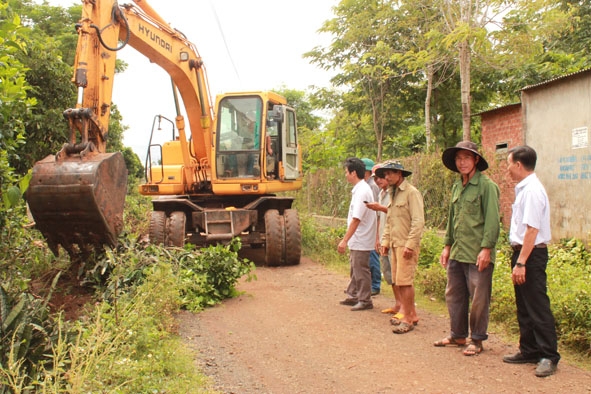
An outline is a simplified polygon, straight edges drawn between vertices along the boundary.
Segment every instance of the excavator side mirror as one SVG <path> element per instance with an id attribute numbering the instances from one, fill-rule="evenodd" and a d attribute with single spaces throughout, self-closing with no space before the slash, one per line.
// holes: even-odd
<path id="1" fill-rule="evenodd" d="M 283 106 L 279 105 L 274 105 L 270 116 L 272 120 L 279 123 L 284 121 L 284 117 Z"/>

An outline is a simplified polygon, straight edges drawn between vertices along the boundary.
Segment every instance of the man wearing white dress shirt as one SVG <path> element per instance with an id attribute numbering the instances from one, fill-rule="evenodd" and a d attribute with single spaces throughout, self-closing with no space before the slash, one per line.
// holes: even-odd
<path id="1" fill-rule="evenodd" d="M 548 261 L 548 253 L 547 244 L 551 241 L 550 208 L 548 197 L 544 188 L 534 172 L 537 159 L 536 151 L 528 146 L 520 146 L 510 149 L 507 160 L 507 172 L 512 179 L 518 182 L 515 188 L 515 201 L 513 205 L 509 238 L 513 249 L 512 264 L 512 279 L 514 286 L 517 310 L 517 315 L 520 331 L 519 352 L 504 357 L 503 362 L 520 364 L 529 363 L 537 363 L 536 376 L 545 377 L 554 374 L 560 358 L 557 348 L 557 337 L 555 323 L 547 293 L 547 283 L 546 268 Z"/>

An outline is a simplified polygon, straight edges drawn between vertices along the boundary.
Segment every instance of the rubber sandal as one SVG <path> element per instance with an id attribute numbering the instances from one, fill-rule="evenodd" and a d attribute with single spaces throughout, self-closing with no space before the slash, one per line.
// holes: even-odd
<path id="1" fill-rule="evenodd" d="M 407 333 L 413 330 L 414 328 L 414 324 L 410 324 L 405 322 L 401 322 L 399 325 L 395 326 L 392 330 L 393 333 L 398 334 L 402 334 Z"/>
<path id="2" fill-rule="evenodd" d="M 395 314 L 400 313 L 392 308 L 388 308 L 386 309 L 381 310 L 381 313 L 388 314 Z"/>
<path id="3" fill-rule="evenodd" d="M 435 342 L 434 341 L 434 346 L 438 347 L 453 346 L 458 346 L 458 347 L 467 345 L 466 344 L 466 340 L 463 338 L 457 338 L 447 337 L 443 339 Z"/>
<path id="4" fill-rule="evenodd" d="M 473 341 L 464 349 L 463 354 L 466 356 L 473 356 L 481 353 L 483 350 L 482 342 L 480 341 Z"/>
<path id="5" fill-rule="evenodd" d="M 396 326 L 400 325 L 400 324 L 404 321 L 400 319 L 396 319 L 392 318 L 390 321 L 391 325 Z M 418 325 L 419 320 L 415 320 L 417 321 L 413 321 L 413 325 L 416 326 Z"/>
<path id="6" fill-rule="evenodd" d="M 393 325 L 399 325 L 403 318 L 404 318 L 404 314 L 398 312 L 390 318 L 390 323 Z"/>

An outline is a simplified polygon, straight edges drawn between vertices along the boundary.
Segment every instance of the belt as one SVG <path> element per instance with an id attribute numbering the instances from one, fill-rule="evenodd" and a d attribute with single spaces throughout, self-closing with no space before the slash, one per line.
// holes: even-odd
<path id="1" fill-rule="evenodd" d="M 518 244 L 513 244 L 515 245 L 511 245 L 512 249 L 516 252 L 521 250 L 522 249 L 522 245 Z M 547 248 L 547 244 L 540 243 L 542 244 L 538 244 L 534 245 L 534 248 L 537 248 L 542 249 Z"/>

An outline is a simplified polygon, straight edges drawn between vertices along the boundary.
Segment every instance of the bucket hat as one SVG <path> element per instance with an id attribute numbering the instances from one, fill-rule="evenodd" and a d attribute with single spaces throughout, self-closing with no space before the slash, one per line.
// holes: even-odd
<path id="1" fill-rule="evenodd" d="M 412 172 L 407 170 L 405 170 L 403 165 L 400 161 L 395 160 L 391 161 L 387 161 L 380 165 L 380 167 L 375 170 L 375 175 L 383 179 L 385 170 L 389 169 L 390 170 L 396 170 L 401 171 L 403 177 L 406 177 L 412 174 Z"/>
<path id="2" fill-rule="evenodd" d="M 443 152 L 442 157 L 443 164 L 449 169 L 455 172 L 459 172 L 456 165 L 455 160 L 456 153 L 461 150 L 464 150 L 472 152 L 480 158 L 476 164 L 476 168 L 481 171 L 485 171 L 488 167 L 488 164 L 484 157 L 479 153 L 478 148 L 476 144 L 470 141 L 460 141 L 453 147 L 448 148 Z"/>
<path id="3" fill-rule="evenodd" d="M 361 160 L 364 164 L 365 166 L 365 170 L 368 171 L 372 171 L 373 166 L 375 165 L 374 161 L 368 158 L 362 158 Z"/>

